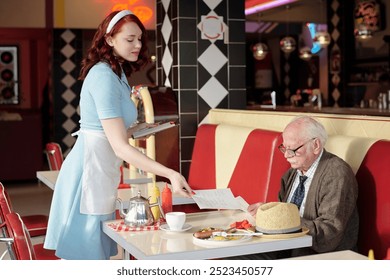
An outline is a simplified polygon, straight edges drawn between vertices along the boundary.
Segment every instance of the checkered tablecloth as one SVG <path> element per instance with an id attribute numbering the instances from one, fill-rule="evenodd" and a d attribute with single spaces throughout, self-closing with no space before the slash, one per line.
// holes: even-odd
<path id="1" fill-rule="evenodd" d="M 130 226 L 125 224 L 123 219 L 115 222 L 109 223 L 108 226 L 112 229 L 116 231 L 145 231 L 158 230 L 160 226 L 166 220 L 161 219 L 157 221 L 152 225 L 148 226 Z"/>

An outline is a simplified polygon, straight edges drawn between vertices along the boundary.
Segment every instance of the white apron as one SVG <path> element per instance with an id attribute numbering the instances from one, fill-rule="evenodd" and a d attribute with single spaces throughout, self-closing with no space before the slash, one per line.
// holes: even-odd
<path id="1" fill-rule="evenodd" d="M 84 144 L 84 158 L 83 167 L 84 169 L 82 181 L 82 188 L 80 208 L 80 213 L 87 214 L 101 215 L 113 213 L 115 210 L 118 186 L 120 181 L 120 166 L 122 161 L 116 156 L 108 140 L 103 131 L 89 130 L 83 130 L 78 131 L 83 134 Z"/>

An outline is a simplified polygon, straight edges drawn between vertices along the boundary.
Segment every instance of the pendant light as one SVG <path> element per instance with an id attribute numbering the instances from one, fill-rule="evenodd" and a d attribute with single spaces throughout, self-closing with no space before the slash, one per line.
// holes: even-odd
<path id="1" fill-rule="evenodd" d="M 330 44 L 331 40 L 330 34 L 327 31 L 327 27 L 326 12 L 324 12 L 323 8 L 323 4 L 324 0 L 320 0 L 320 11 L 322 15 L 323 23 L 324 24 L 318 24 L 317 31 L 315 35 L 314 42 L 316 42 L 322 47 L 320 48 L 325 48 Z M 324 15 L 325 13 L 325 17 Z"/>
<path id="2" fill-rule="evenodd" d="M 308 46 L 300 48 L 299 52 L 299 56 L 302 60 L 309 61 L 311 59 L 312 55 L 311 50 Z"/>
<path id="3" fill-rule="evenodd" d="M 252 46 L 252 50 L 253 56 L 256 60 L 263 60 L 267 55 L 269 51 L 267 45 L 261 42 L 261 31 L 262 33 L 261 26 L 261 20 L 260 22 L 261 13 L 258 13 L 258 27 L 256 31 L 258 34 L 258 43 Z"/>
<path id="4" fill-rule="evenodd" d="M 256 43 L 252 48 L 253 55 L 256 60 L 263 60 L 266 56 L 268 53 L 268 46 L 263 43 Z"/>
<path id="5" fill-rule="evenodd" d="M 289 36 L 286 37 L 285 37 L 280 41 L 280 45 L 281 49 L 284 53 L 289 53 L 293 52 L 296 48 L 296 41 L 293 37 Z"/>
<path id="6" fill-rule="evenodd" d="M 317 31 L 314 40 L 314 42 L 316 42 L 322 47 L 320 48 L 325 48 L 330 44 L 331 40 L 330 34 L 326 31 Z"/>
<path id="7" fill-rule="evenodd" d="M 280 43 L 280 47 L 281 49 L 284 53 L 288 54 L 292 52 L 296 49 L 296 41 L 293 37 L 289 36 L 289 16 L 286 24 L 287 28 L 287 36 L 281 39 Z M 286 6 L 287 16 L 289 12 L 289 5 L 286 5 Z"/>

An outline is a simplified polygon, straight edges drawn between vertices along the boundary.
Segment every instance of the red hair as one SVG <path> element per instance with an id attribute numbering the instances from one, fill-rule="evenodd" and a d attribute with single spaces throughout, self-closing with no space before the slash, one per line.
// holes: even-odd
<path id="1" fill-rule="evenodd" d="M 80 74 L 78 80 L 84 80 L 91 68 L 97 63 L 103 61 L 109 64 L 111 68 L 118 76 L 120 79 L 122 68 L 128 78 L 133 72 L 139 71 L 142 67 L 148 63 L 146 29 L 138 18 L 138 17 L 133 14 L 126 15 L 117 22 L 113 27 L 110 32 L 106 34 L 107 27 L 112 18 L 120 11 L 114 11 L 107 16 L 98 27 L 93 39 L 92 44 L 87 53 L 86 57 L 82 61 Z M 118 33 L 122 26 L 130 21 L 136 23 L 142 32 L 142 39 L 141 37 L 142 46 L 137 61 L 131 62 L 124 60 L 120 61 L 114 56 L 113 49 L 106 41 L 106 36 L 113 36 Z M 121 61 L 123 65 L 119 65 Z"/>

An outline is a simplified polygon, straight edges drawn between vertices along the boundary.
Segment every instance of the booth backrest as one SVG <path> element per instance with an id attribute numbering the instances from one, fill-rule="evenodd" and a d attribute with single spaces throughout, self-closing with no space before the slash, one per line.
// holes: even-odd
<path id="1" fill-rule="evenodd" d="M 198 129 L 196 135 L 193 151 L 192 155 L 190 168 L 188 181 L 190 185 L 193 189 L 209 189 L 216 188 L 216 179 L 215 156 L 215 137 L 216 125 L 201 125 Z"/>
<path id="2" fill-rule="evenodd" d="M 204 124 L 199 127 L 197 132 L 190 169 L 188 181 L 190 185 L 193 189 L 200 189 L 223 188 L 230 187 L 234 195 L 243 197 L 249 204 L 261 201 L 273 201 L 277 200 L 277 194 L 279 190 L 281 176 L 289 167 L 289 165 L 277 148 L 281 141 L 280 133 L 261 129 L 251 129 L 228 125 L 220 125 Z"/>
<path id="3" fill-rule="evenodd" d="M 390 141 L 384 140 L 379 140 L 370 147 L 356 175 L 359 186 L 358 209 L 359 209 L 360 225 L 358 245 L 360 253 L 367 255 L 369 250 L 373 248 L 376 260 L 385 258 L 387 249 L 390 248 L 390 180 L 389 176 L 390 164 Z"/>

